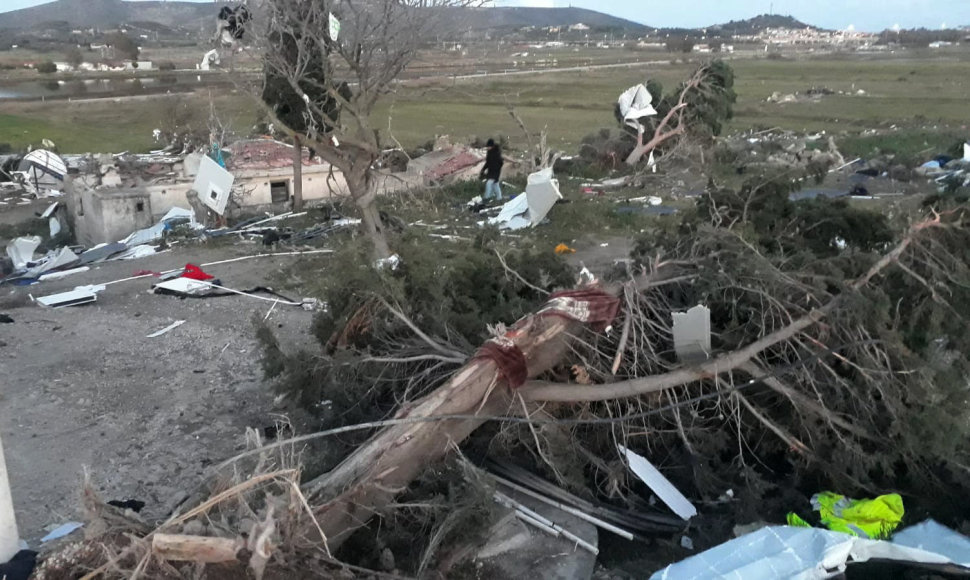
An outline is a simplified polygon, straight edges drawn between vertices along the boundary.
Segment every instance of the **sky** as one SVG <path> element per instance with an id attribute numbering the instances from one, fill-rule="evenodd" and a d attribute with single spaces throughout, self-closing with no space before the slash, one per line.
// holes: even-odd
<path id="1" fill-rule="evenodd" d="M 764 13 L 789 14 L 807 23 L 831 29 L 844 29 L 852 25 L 858 30 L 879 31 L 899 25 L 904 28 L 921 27 L 938 29 L 944 26 L 952 27 L 970 25 L 970 0 L 692 0 L 689 5 L 668 0 L 493 0 L 499 5 L 511 6 L 576 7 L 590 8 L 653 26 L 696 28 L 750 17 Z M 48 0 L 0 0 L 0 12 L 41 4 Z"/>

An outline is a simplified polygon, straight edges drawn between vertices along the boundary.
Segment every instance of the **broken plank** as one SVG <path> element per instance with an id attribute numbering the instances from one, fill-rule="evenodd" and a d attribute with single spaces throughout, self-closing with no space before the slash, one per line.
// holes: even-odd
<path id="1" fill-rule="evenodd" d="M 165 560 L 207 563 L 219 563 L 237 560 L 237 554 L 243 543 L 237 539 L 157 533 L 152 537 L 152 550 L 155 555 Z"/>

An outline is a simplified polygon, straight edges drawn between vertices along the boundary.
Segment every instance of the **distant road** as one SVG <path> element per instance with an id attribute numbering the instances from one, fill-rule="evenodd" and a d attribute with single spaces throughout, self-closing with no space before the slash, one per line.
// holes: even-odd
<path id="1" fill-rule="evenodd" d="M 670 60 L 649 61 L 592 65 L 555 68 L 530 69 L 526 70 L 515 69 L 454 75 L 431 75 L 407 79 L 400 79 L 398 83 L 405 83 L 418 81 L 444 79 L 463 80 L 477 79 L 491 77 L 514 76 L 558 73 L 569 72 L 580 72 L 596 70 L 627 68 L 634 68 L 650 66 L 667 65 L 671 64 Z"/>

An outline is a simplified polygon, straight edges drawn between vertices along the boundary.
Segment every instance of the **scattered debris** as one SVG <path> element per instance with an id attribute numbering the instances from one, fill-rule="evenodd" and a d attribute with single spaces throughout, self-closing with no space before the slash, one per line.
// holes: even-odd
<path id="1" fill-rule="evenodd" d="M 640 84 L 629 89 L 620 95 L 618 100 L 619 110 L 625 124 L 638 131 L 642 131 L 643 125 L 641 119 L 658 115 L 652 104 L 653 97 L 644 85 Z"/>
<path id="2" fill-rule="evenodd" d="M 85 264 L 101 262 L 115 255 L 125 251 L 129 248 L 125 243 L 119 242 L 102 244 L 81 253 L 78 258 L 80 264 Z"/>
<path id="3" fill-rule="evenodd" d="M 682 518 L 658 513 L 648 513 L 642 510 L 626 510 L 606 505 L 593 503 L 580 498 L 522 469 L 509 465 L 501 465 L 490 461 L 486 466 L 498 484 L 574 515 L 602 529 L 631 540 L 634 538 L 634 533 L 643 534 L 662 532 L 682 532 L 686 524 Z"/>
<path id="4" fill-rule="evenodd" d="M 68 522 L 54 529 L 41 539 L 41 543 L 46 543 L 66 536 L 81 528 L 84 524 L 80 522 Z"/>
<path id="5" fill-rule="evenodd" d="M 32 262 L 34 253 L 41 243 L 41 238 L 37 236 L 23 237 L 14 239 L 7 245 L 6 252 L 9 258 L 12 260 L 15 270 L 21 270 L 25 269 L 28 263 Z"/>
<path id="6" fill-rule="evenodd" d="M 106 504 L 124 510 L 130 510 L 135 513 L 140 513 L 146 504 L 143 501 L 132 499 L 126 500 L 110 500 Z"/>
<path id="7" fill-rule="evenodd" d="M 153 285 L 154 293 L 163 294 L 171 294 L 179 296 L 197 296 L 202 295 L 208 292 L 210 288 L 208 284 L 204 282 L 183 277 L 178 277 L 173 279 L 159 282 Z"/>
<path id="8" fill-rule="evenodd" d="M 929 519 L 919 524 L 907 528 L 895 534 L 892 540 L 894 544 L 937 553 L 947 558 L 953 563 L 970 568 L 970 539 L 933 520 Z"/>
<path id="9" fill-rule="evenodd" d="M 38 277 L 38 281 L 46 281 L 60 279 L 79 273 L 85 272 L 91 269 L 87 266 L 81 266 L 72 269 L 53 272 L 43 274 Z"/>
<path id="10" fill-rule="evenodd" d="M 53 202 L 40 216 L 41 219 L 46 219 L 52 217 L 54 213 L 59 206 L 59 202 Z"/>
<path id="11" fill-rule="evenodd" d="M 61 196 L 61 192 L 55 189 L 63 182 L 67 172 L 67 167 L 63 159 L 53 153 L 44 149 L 37 149 L 27 154 L 21 161 L 18 172 L 22 174 L 25 179 L 25 184 L 33 194 L 39 197 L 47 197 L 49 192 L 55 196 Z"/>
<path id="12" fill-rule="evenodd" d="M 710 310 L 701 304 L 683 312 L 672 312 L 673 325 L 672 329 L 675 351 L 681 361 L 687 363 L 703 362 L 709 358 L 711 354 Z"/>
<path id="13" fill-rule="evenodd" d="M 155 338 L 161 336 L 178 327 L 182 325 L 187 321 L 184 320 L 179 320 L 174 322 L 168 326 L 160 330 L 150 334 L 145 337 L 147 338 Z"/>
<path id="14" fill-rule="evenodd" d="M 787 578 L 823 579 L 844 573 L 847 567 L 874 560 L 920 565 L 927 565 L 929 570 L 941 570 L 940 566 L 951 565 L 949 570 L 964 575 L 970 571 L 970 540 L 929 520 L 912 531 L 904 530 L 892 541 L 868 540 L 842 533 L 819 529 L 778 526 L 767 527 L 732 540 L 661 570 L 651 576 L 651 580 L 670 580 L 687 578 L 732 577 L 749 580 Z"/>
<path id="15" fill-rule="evenodd" d="M 688 520 L 697 514 L 697 510 L 676 488 L 669 480 L 665 477 L 644 457 L 620 445 L 619 450 L 625 455 L 631 469 L 657 496 L 663 502 L 675 513 L 684 520 Z"/>
<path id="16" fill-rule="evenodd" d="M 204 156 L 193 186 L 203 204 L 220 216 L 224 215 L 235 178 L 231 173 L 208 156 Z"/>
<path id="17" fill-rule="evenodd" d="M 165 231 L 181 224 L 188 224 L 190 228 L 197 229 L 201 227 L 196 221 L 194 213 L 190 210 L 177 207 L 173 207 L 152 227 L 134 232 L 119 242 L 126 245 L 127 248 L 131 248 L 141 245 L 150 244 L 161 239 Z"/>
<path id="18" fill-rule="evenodd" d="M 522 521 L 555 537 L 565 537 L 579 547 L 595 555 L 599 555 L 599 549 L 594 545 L 584 540 L 551 520 L 546 518 L 506 495 L 496 490 L 494 498 L 497 502 L 515 512 L 515 516 Z"/>
<path id="19" fill-rule="evenodd" d="M 869 500 L 856 500 L 831 492 L 823 492 L 814 495 L 811 499 L 812 507 L 819 512 L 820 523 L 831 530 L 868 539 L 882 539 L 890 536 L 903 518 L 904 510 L 902 498 L 897 494 L 888 494 Z M 812 527 L 795 513 L 789 513 L 788 524 L 793 526 Z"/>
<path id="20" fill-rule="evenodd" d="M 152 537 L 152 553 L 163 560 L 205 563 L 216 563 L 229 562 L 237 560 L 237 554 L 243 547 L 243 541 L 238 538 L 225 538 L 157 533 Z"/>
<path id="21" fill-rule="evenodd" d="M 598 187 L 604 189 L 616 189 L 626 187 L 631 181 L 631 176 L 624 176 L 622 177 L 602 180 L 595 185 Z"/>
<path id="22" fill-rule="evenodd" d="M 517 196 L 505 204 L 497 217 L 488 220 L 489 224 L 498 225 L 500 229 L 518 230 L 527 227 L 534 227 L 542 221 L 556 202 L 562 198 L 557 180 L 553 176 L 551 167 L 529 175 L 526 192 Z"/>
<path id="23" fill-rule="evenodd" d="M 375 269 L 382 270 L 388 268 L 392 271 L 396 271 L 401 262 L 400 258 L 396 253 L 387 258 L 380 259 L 375 262 Z"/>
<path id="24" fill-rule="evenodd" d="M 104 290 L 105 286 L 101 285 L 99 286 L 80 286 L 71 291 L 51 295 L 37 298 L 36 301 L 43 306 L 54 308 L 60 308 L 85 304 L 97 301 L 97 293 Z"/>
<path id="25" fill-rule="evenodd" d="M 655 196 L 646 196 L 644 197 L 640 197 L 628 199 L 627 202 L 635 202 L 644 203 L 653 206 L 660 206 L 663 202 L 662 198 Z"/>

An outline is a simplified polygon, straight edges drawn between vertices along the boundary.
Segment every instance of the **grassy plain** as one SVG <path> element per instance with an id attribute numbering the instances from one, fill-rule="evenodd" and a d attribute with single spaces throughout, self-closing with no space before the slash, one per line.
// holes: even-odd
<path id="1" fill-rule="evenodd" d="M 862 154 L 873 144 L 859 136 L 864 130 L 899 130 L 907 135 L 900 147 L 934 146 L 933 135 L 943 133 L 947 137 L 966 132 L 966 96 L 970 91 L 970 62 L 963 53 L 936 53 L 912 51 L 901 55 L 824 55 L 772 60 L 752 56 L 733 58 L 739 98 L 728 132 L 773 127 L 802 131 L 839 133 L 854 152 Z M 512 104 L 533 131 L 547 128 L 552 143 L 568 151 L 576 151 L 583 136 L 614 124 L 613 105 L 618 94 L 633 84 L 657 77 L 670 91 L 699 63 L 680 60 L 667 64 L 646 64 L 636 67 L 449 80 L 409 81 L 387 98 L 373 119 L 374 127 L 387 133 L 389 123 L 395 137 L 409 148 L 445 133 L 460 141 L 475 136 L 505 136 L 520 146 L 524 140 L 507 109 Z M 247 133 L 259 116 L 249 97 L 234 91 L 223 90 L 175 96 L 50 102 L 0 102 L 0 142 L 19 148 L 48 137 L 66 152 L 141 150 L 152 149 L 151 130 L 174 124 L 173 109 L 198 110 L 204 120 L 211 98 L 221 115 L 231 120 L 239 133 Z M 814 86 L 846 93 L 785 104 L 765 102 L 774 93 L 803 93 Z"/>

